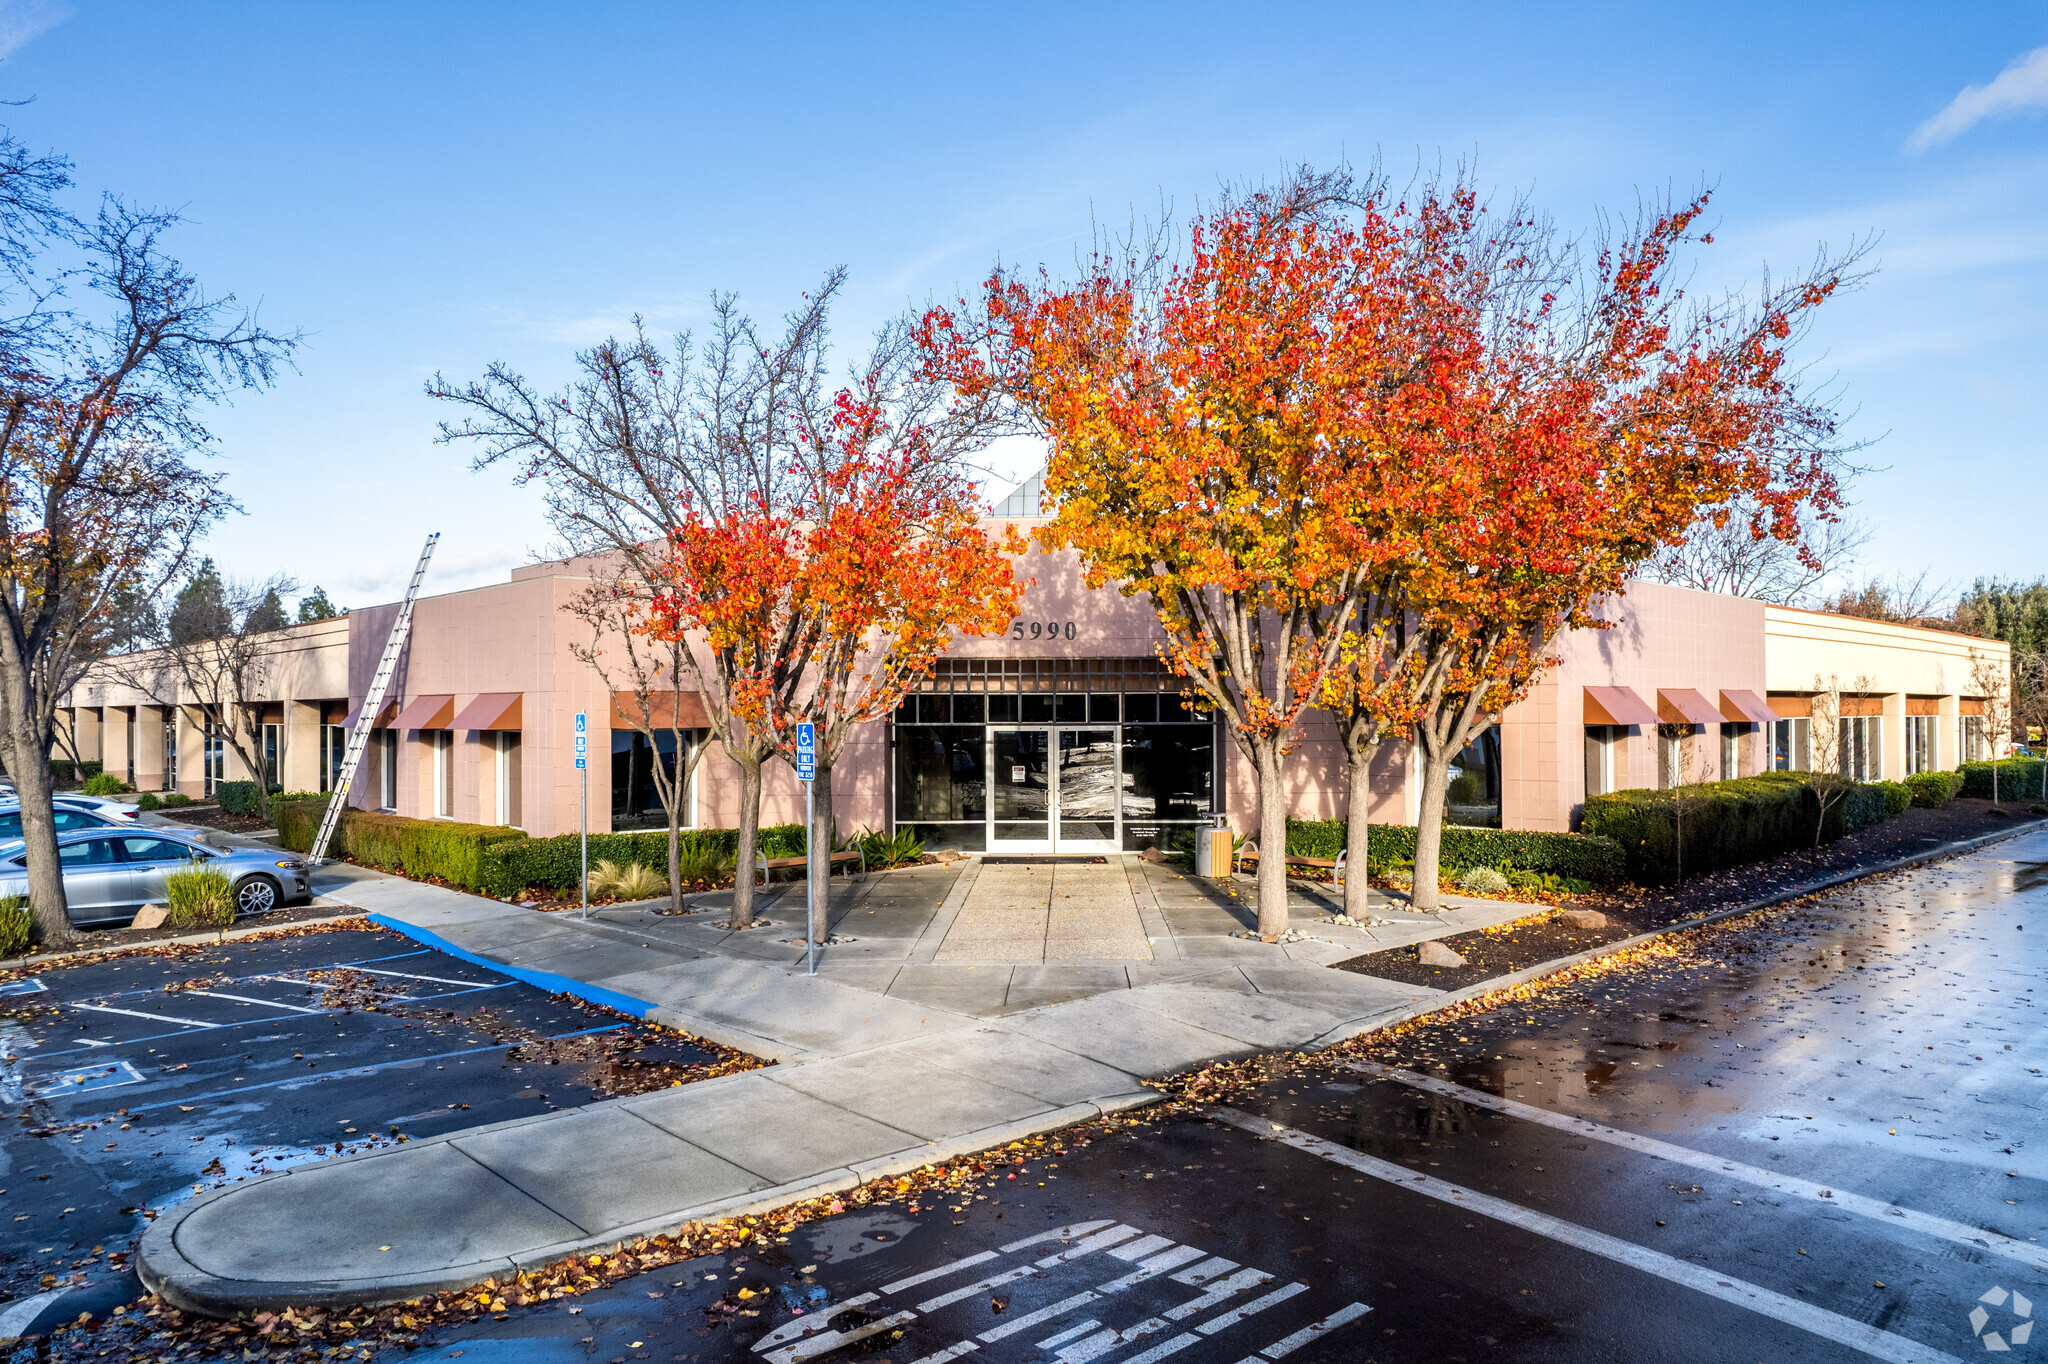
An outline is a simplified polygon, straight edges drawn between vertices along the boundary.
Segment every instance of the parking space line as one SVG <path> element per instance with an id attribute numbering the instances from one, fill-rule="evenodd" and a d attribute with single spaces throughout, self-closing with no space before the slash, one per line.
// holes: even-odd
<path id="1" fill-rule="evenodd" d="M 330 1011 L 325 1010 L 221 992 L 198 990 L 181 991 L 189 995 L 228 1000 L 246 1004 L 283 1008 L 297 1013 L 314 1014 L 323 1014 Z"/>
<path id="2" fill-rule="evenodd" d="M 367 1066 L 349 1068 L 312 1075 L 289 1077 L 281 1080 L 211 1091 L 150 1104 L 131 1105 L 129 1111 L 135 1113 L 287 1085 L 301 1085 L 354 1076 L 365 1075 L 416 1064 L 508 1049 L 526 1043 L 508 1042 L 419 1057 L 400 1058 Z M 531 1040 L 550 1041 L 617 1030 L 626 1024 L 614 1024 Z"/>
<path id="3" fill-rule="evenodd" d="M 879 1291 L 884 1294 L 891 1294 L 996 1258 L 996 1251 L 984 1251 L 886 1285 Z"/>
<path id="4" fill-rule="evenodd" d="M 1260 1355 L 1269 1360 L 1277 1360 L 1324 1333 L 1345 1325 L 1372 1310 L 1369 1306 L 1354 1302 L 1346 1307 L 1263 1348 L 1240 1364 L 1260 1364 Z"/>
<path id="5" fill-rule="evenodd" d="M 1519 1228 L 1677 1284 L 1893 1364 L 1956 1364 L 1953 1355 L 1736 1278 L 1504 1200 L 1424 1175 L 1310 1134 L 1235 1109 L 1212 1109 L 1215 1119 L 1404 1189 Z"/>
<path id="6" fill-rule="evenodd" d="M 1540 1108 L 1439 1079 L 1371 1062 L 1348 1062 L 1351 1069 L 1577 1135 L 1716 1174 L 1726 1173 L 1743 1182 L 1827 1201 L 1842 1210 L 1900 1225 L 1930 1236 L 2006 1256 L 2048 1272 L 2048 1248 L 2009 1236 L 1908 1209 L 1863 1195 L 1837 1190 L 1813 1181 L 1741 1163 L 1656 1139 Z"/>
<path id="7" fill-rule="evenodd" d="M 198 1028 L 211 1029 L 224 1026 L 220 1024 L 142 1011 L 118 1008 L 110 1006 L 85 1004 L 70 1002 L 68 1007 L 82 1010 L 122 1015 Z"/>

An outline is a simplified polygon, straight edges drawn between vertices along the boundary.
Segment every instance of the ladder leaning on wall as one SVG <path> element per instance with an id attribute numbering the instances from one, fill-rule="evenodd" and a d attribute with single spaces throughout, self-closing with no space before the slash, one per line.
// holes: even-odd
<path id="1" fill-rule="evenodd" d="M 429 534 L 394 623 L 382 656 L 352 728 L 339 773 L 309 855 L 314 861 L 322 860 L 346 804 L 350 787 L 361 761 L 408 636 L 416 597 L 441 533 Z"/>

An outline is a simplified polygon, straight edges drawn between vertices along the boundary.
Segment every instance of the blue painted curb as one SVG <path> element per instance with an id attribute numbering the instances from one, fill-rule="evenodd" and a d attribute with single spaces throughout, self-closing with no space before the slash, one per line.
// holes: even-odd
<path id="1" fill-rule="evenodd" d="M 566 994 L 644 1020 L 656 1006 L 650 1002 L 554 973 L 511 965 L 466 950 L 423 928 L 379 913 L 371 913 L 366 917 L 372 922 L 395 931 L 436 950 L 465 961 L 509 976 L 553 994 Z"/>

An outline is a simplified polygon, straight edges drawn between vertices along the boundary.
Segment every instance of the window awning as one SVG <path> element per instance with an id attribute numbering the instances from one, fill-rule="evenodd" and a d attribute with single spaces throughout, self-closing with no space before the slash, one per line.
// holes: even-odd
<path id="1" fill-rule="evenodd" d="M 1584 690 L 1584 712 L 1583 723 L 1596 725 L 1653 726 L 1659 722 L 1656 712 L 1634 692 L 1626 687 L 1610 686 L 1604 687 L 1586 686 Z"/>
<path id="2" fill-rule="evenodd" d="M 448 727 L 455 730 L 472 731 L 517 731 L 523 729 L 523 693 L 486 693 L 477 696 L 457 714 Z"/>
<path id="3" fill-rule="evenodd" d="M 437 730 L 449 728 L 454 710 L 454 696 L 450 694 L 430 694 L 416 697 L 406 704 L 388 727 L 399 730 Z"/>
<path id="4" fill-rule="evenodd" d="M 398 711 L 398 702 L 387 700 L 370 728 L 389 728 L 392 719 Z M 353 727 L 364 705 L 364 699 L 358 699 L 353 703 L 339 723 L 344 728 Z"/>
<path id="5" fill-rule="evenodd" d="M 1673 723 L 1688 723 L 1705 725 L 1718 724 L 1722 718 L 1720 712 L 1696 689 L 1658 689 L 1660 719 Z"/>
<path id="6" fill-rule="evenodd" d="M 699 692 L 647 692 L 643 709 L 641 694 L 634 692 L 613 692 L 611 700 L 611 727 L 617 729 L 638 729 L 644 724 L 656 729 L 673 728 L 689 729 L 708 728 L 710 723 Z"/>
<path id="7" fill-rule="evenodd" d="M 1733 721 L 1747 721 L 1760 724 L 1771 724 L 1781 718 L 1764 699 L 1752 691 L 1722 689 L 1721 694 L 1721 713 L 1724 718 Z"/>

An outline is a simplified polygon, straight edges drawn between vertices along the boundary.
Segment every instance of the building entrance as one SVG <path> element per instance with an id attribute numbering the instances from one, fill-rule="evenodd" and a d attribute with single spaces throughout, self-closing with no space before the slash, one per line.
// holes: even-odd
<path id="1" fill-rule="evenodd" d="M 991 728 L 988 805 L 991 815 L 988 846 L 991 851 L 1021 853 L 1107 853 L 1120 851 L 1118 728 Z"/>

